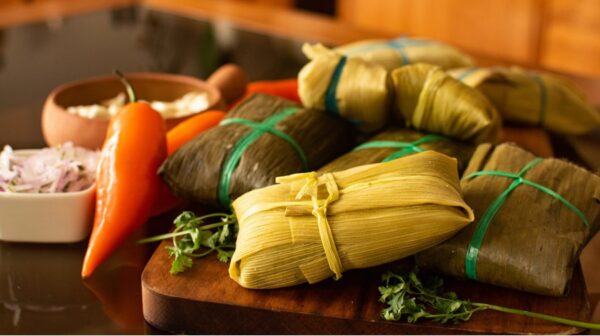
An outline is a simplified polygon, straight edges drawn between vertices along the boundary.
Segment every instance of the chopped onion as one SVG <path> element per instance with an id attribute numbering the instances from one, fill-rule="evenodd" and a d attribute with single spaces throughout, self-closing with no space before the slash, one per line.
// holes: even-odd
<path id="1" fill-rule="evenodd" d="M 42 149 L 31 155 L 20 155 L 14 152 L 10 146 L 6 145 L 0 155 L 0 192 L 40 193 L 74 192 L 87 189 L 94 183 L 96 174 L 99 152 L 76 147 L 71 143 L 66 143 L 61 146 Z"/>

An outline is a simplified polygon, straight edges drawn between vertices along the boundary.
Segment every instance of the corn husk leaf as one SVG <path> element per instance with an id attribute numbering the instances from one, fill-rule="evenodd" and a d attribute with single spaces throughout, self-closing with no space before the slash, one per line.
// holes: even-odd
<path id="1" fill-rule="evenodd" d="M 319 169 L 320 173 L 339 171 L 362 165 L 382 162 L 387 157 L 402 149 L 394 148 L 365 148 L 367 149 L 354 150 L 338 158 Z M 454 141 L 448 138 L 438 140 L 424 143 L 417 146 L 423 150 L 431 150 L 436 151 L 457 159 L 459 175 L 465 169 L 474 150 L 473 146 L 465 143 Z M 408 129 L 390 128 L 378 134 L 367 141 L 388 141 L 413 142 L 423 138 L 427 134 Z"/>
<path id="2" fill-rule="evenodd" d="M 426 64 L 416 64 L 402 67 L 392 71 L 391 75 L 395 96 L 393 107 L 393 113 L 396 121 L 418 130 L 436 133 L 475 143 L 490 142 L 497 142 L 501 127 L 501 120 L 495 109 L 481 93 L 464 84 L 450 76 L 438 67 Z"/>
<path id="3" fill-rule="evenodd" d="M 346 63 L 340 77 L 336 92 L 336 99 L 340 115 L 354 123 L 363 132 L 374 132 L 384 127 L 388 118 L 389 99 L 388 78 L 388 73 L 383 67 L 369 63 L 357 58 L 349 58 Z M 303 67 L 298 76 L 299 86 L 299 95 L 304 106 L 324 110 L 325 106 L 325 96 L 335 69 L 340 60 L 342 55 L 326 48 L 320 44 L 314 45 L 305 44 L 302 50 L 311 61 Z"/>
<path id="4" fill-rule="evenodd" d="M 388 40 L 377 39 L 373 40 L 365 40 L 352 43 L 335 48 L 334 50 L 349 57 L 355 57 L 360 58 L 368 62 L 380 65 L 390 71 L 401 66 L 414 63 L 426 63 L 439 66 L 444 69 L 473 66 L 473 59 L 459 50 L 449 45 L 436 41 L 425 39 L 401 37 L 396 39 Z"/>
<path id="5" fill-rule="evenodd" d="M 335 275 L 325 253 L 337 253 L 341 263 L 341 271 L 375 266 L 402 258 L 439 243 L 450 237 L 473 220 L 472 210 L 462 201 L 455 160 L 432 150 L 388 162 L 361 166 L 339 172 L 319 176 L 315 173 L 293 175 L 283 178 L 280 184 L 252 191 L 239 198 L 232 204 L 239 223 L 238 240 L 229 270 L 230 277 L 244 287 L 253 288 L 273 288 L 290 286 L 306 282 L 315 283 Z M 327 201 L 331 202 L 326 206 L 326 217 L 332 234 L 322 240 L 317 218 L 312 214 L 316 202 L 321 206 Z M 338 198 L 328 189 L 332 180 L 338 191 Z M 298 194 L 309 189 L 308 195 Z"/>
<path id="6" fill-rule="evenodd" d="M 175 194 L 198 203 L 215 206 L 221 206 L 218 200 L 218 187 L 224 163 L 235 144 L 254 129 L 245 125 L 237 124 L 229 124 L 213 128 L 201 134 L 183 146 L 166 160 L 159 170 L 159 174 Z M 353 145 L 353 126 L 342 119 L 329 115 L 323 111 L 308 109 L 302 109 L 276 124 L 275 128 L 284 132 L 295 140 L 302 149 L 308 161 L 309 169 L 314 170 L 351 149 Z M 299 156 L 288 142 L 277 136 L 270 133 L 264 133 L 247 147 L 232 175 L 229 195 L 232 200 L 248 191 L 274 184 L 276 177 L 304 171 Z M 296 106 L 293 102 L 280 98 L 260 94 L 256 94 L 245 100 L 228 113 L 227 118 L 243 118 L 255 121 L 262 121 L 290 106 Z"/>
<path id="7" fill-rule="evenodd" d="M 509 195 L 490 223 L 479 251 L 476 264 L 476 273 L 479 281 L 545 295 L 564 295 L 581 251 L 600 228 L 600 176 L 562 160 L 551 158 L 543 160 L 525 173 L 525 178 L 553 190 L 571 203 L 585 214 L 590 226 L 586 226 L 574 212 L 554 197 L 528 185 L 520 185 Z M 483 175 L 469 179 L 462 179 L 461 184 L 465 200 L 475 211 L 477 222 L 465 228 L 452 238 L 417 255 L 417 263 L 422 269 L 465 278 L 465 259 L 467 247 L 482 216 L 498 196 L 505 191 L 514 180 L 506 177 Z M 477 171 L 490 170 L 517 173 L 536 157 L 532 154 L 512 144 L 502 144 L 495 147 L 484 143 L 477 148 L 465 172 L 465 176 Z"/>
<path id="8" fill-rule="evenodd" d="M 466 84 L 479 90 L 491 101 L 505 120 L 528 125 L 538 125 L 555 132 L 575 135 L 587 133 L 600 126 L 600 113 L 574 84 L 565 78 L 545 73 L 529 72 L 517 67 L 506 68 L 495 67 L 493 68 L 468 68 L 458 69 L 448 72 L 453 76 L 458 78 Z"/>

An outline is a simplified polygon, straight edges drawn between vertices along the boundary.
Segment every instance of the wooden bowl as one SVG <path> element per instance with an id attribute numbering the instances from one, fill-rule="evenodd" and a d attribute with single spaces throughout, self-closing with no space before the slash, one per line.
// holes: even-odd
<path id="1" fill-rule="evenodd" d="M 71 106 L 98 104 L 104 100 L 110 99 L 125 91 L 123 85 L 116 76 L 103 76 L 69 83 L 59 86 L 51 92 L 46 101 L 42 114 L 42 132 L 47 145 L 51 147 L 70 141 L 75 145 L 91 149 L 98 149 L 102 147 L 107 131 L 109 120 L 105 118 L 87 118 L 67 112 L 66 109 Z M 207 92 L 209 104 L 207 110 L 216 109 L 224 110 L 227 104 L 242 96 L 245 90 L 247 82 L 247 77 L 243 70 L 237 66 L 229 64 L 218 69 L 206 82 L 189 76 L 158 73 L 133 73 L 125 75 L 136 91 L 138 99 L 150 101 L 173 101 L 190 92 Z M 196 114 L 194 113 L 182 117 L 166 119 L 166 125 L 169 130 L 182 121 Z"/>

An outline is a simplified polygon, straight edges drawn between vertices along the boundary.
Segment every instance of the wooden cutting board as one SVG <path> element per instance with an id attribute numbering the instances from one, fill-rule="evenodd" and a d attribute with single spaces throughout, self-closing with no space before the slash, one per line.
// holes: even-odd
<path id="1" fill-rule="evenodd" d="M 228 277 L 227 265 L 216 260 L 214 256 L 194 261 L 193 268 L 177 276 L 169 275 L 170 260 L 165 249 L 170 243 L 163 242 L 149 261 L 142 275 L 143 314 L 147 322 L 160 330 L 173 333 L 246 334 L 424 334 L 469 333 L 540 333 L 563 334 L 582 333 L 580 329 L 493 311 L 478 312 L 467 323 L 442 325 L 434 322 L 420 322 L 416 324 L 401 322 L 387 322 L 380 319 L 379 314 L 384 305 L 377 301 L 381 274 L 390 265 L 366 270 L 357 270 L 346 272 L 340 281 L 329 280 L 313 285 L 302 285 L 290 288 L 271 290 L 249 290 L 241 287 Z M 580 266 L 577 266 L 568 295 L 564 297 L 546 297 L 468 281 L 456 281 L 448 284 L 448 289 L 455 290 L 462 298 L 586 321 L 590 319 L 590 310 L 588 297 Z"/>
<path id="2" fill-rule="evenodd" d="M 173 333 L 247 334 L 388 334 L 505 333 L 564 334 L 580 333 L 584 330 L 523 317 L 491 311 L 478 312 L 467 323 L 443 325 L 433 322 L 420 322 L 416 324 L 382 321 L 379 315 L 384 305 L 378 302 L 378 288 L 381 275 L 390 265 L 368 270 L 358 270 L 346 272 L 340 281 L 327 280 L 315 285 L 306 285 L 274 290 L 249 290 L 241 287 L 229 278 L 226 264 L 220 263 L 213 257 L 195 260 L 193 268 L 175 277 L 168 273 L 170 263 L 165 247 L 171 243 L 163 242 L 149 261 L 142 275 L 143 314 L 147 322 L 161 330 Z M 584 321 L 588 321 L 591 315 L 588 295 L 581 269 L 577 265 L 568 295 L 564 297 L 546 297 L 469 281 L 456 281 L 448 283 L 447 289 L 456 291 L 462 298 Z M 547 132 L 533 128 L 513 128 L 504 128 L 503 140 L 516 142 L 540 156 L 551 156 L 553 152 Z"/>

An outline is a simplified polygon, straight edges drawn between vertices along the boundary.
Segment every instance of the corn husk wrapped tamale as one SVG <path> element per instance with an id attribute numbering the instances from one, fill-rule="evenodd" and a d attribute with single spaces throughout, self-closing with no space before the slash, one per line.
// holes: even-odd
<path id="1" fill-rule="evenodd" d="M 437 152 L 429 151 L 382 163 L 360 166 L 344 171 L 319 175 L 315 172 L 278 177 L 279 184 L 245 193 L 232 204 L 240 227 L 235 250 L 229 269 L 230 276 L 242 286 L 250 288 L 273 288 L 290 286 L 306 282 L 314 283 L 333 276 L 339 278 L 345 270 L 371 267 L 408 256 L 447 239 L 473 220 L 472 210 L 462 201 L 455 160 Z"/>
<path id="2" fill-rule="evenodd" d="M 532 154 L 514 145 L 502 144 L 495 147 L 484 143 L 477 148 L 464 174 L 461 184 L 465 201 L 474 209 L 477 219 L 476 223 L 462 230 L 455 236 L 443 243 L 417 255 L 417 264 L 424 269 L 450 275 L 470 278 L 483 282 L 545 295 L 560 295 L 564 294 L 582 249 L 600 228 L 600 177 L 568 162 L 557 159 L 538 159 Z"/>
<path id="3" fill-rule="evenodd" d="M 507 68 L 496 67 L 492 68 L 466 68 L 453 70 L 448 73 L 466 84 L 479 90 L 491 101 L 505 120 L 517 123 L 540 126 L 555 132 L 575 135 L 586 133 L 600 126 L 600 113 L 576 86 L 567 79 L 554 75 L 523 70 L 517 67 Z"/>
<path id="4" fill-rule="evenodd" d="M 391 72 L 395 99 L 393 105 L 393 113 L 396 121 L 418 130 L 436 133 L 458 139 L 476 143 L 497 141 L 501 127 L 501 121 L 495 109 L 481 93 L 455 79 L 436 66 L 425 64 L 415 64 L 401 67 Z"/>
<path id="5" fill-rule="evenodd" d="M 303 52 L 311 61 L 303 67 L 298 76 L 299 94 L 304 106 L 311 108 L 324 109 L 335 115 L 339 115 L 351 121 L 362 131 L 367 133 L 377 131 L 385 126 L 389 113 L 389 103 L 388 72 L 382 67 L 374 64 L 370 64 L 358 58 L 348 58 L 319 44 L 313 46 L 307 44 L 303 45 Z"/>
<path id="6" fill-rule="evenodd" d="M 456 68 L 472 66 L 473 62 L 471 58 L 457 49 L 449 45 L 440 42 L 426 39 L 401 37 L 396 39 L 386 40 L 379 39 L 375 40 L 365 40 L 352 43 L 335 48 L 334 50 L 349 57 L 359 57 L 369 62 L 381 65 L 388 70 L 392 70 L 401 66 L 414 63 L 425 63 L 437 65 L 444 69 Z"/>
<path id="7" fill-rule="evenodd" d="M 196 202 L 209 205 L 219 205 L 228 208 L 230 201 L 248 191 L 274 184 L 276 177 L 316 169 L 352 148 L 353 142 L 352 126 L 342 119 L 329 115 L 323 111 L 300 108 L 290 101 L 280 98 L 258 94 L 247 99 L 230 111 L 219 127 L 213 128 L 201 134 L 182 147 L 165 161 L 158 172 L 175 194 Z"/>
<path id="8" fill-rule="evenodd" d="M 468 144 L 454 141 L 448 138 L 434 134 L 427 134 L 408 129 L 391 128 L 380 133 L 361 145 L 357 146 L 354 150 L 338 158 L 319 169 L 319 173 L 339 171 L 362 165 L 389 161 L 395 159 L 405 156 L 428 150 L 436 151 L 457 159 L 459 175 L 464 170 L 475 148 Z"/>

